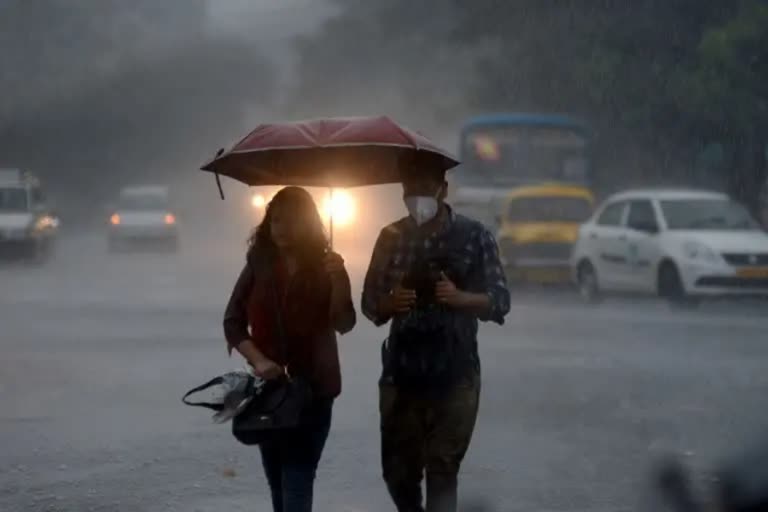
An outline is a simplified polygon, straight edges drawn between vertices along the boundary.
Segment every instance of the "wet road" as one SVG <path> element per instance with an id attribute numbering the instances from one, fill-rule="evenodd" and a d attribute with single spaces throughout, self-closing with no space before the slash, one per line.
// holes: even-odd
<path id="1" fill-rule="evenodd" d="M 212 511 L 267 510 L 267 493 L 256 451 L 238 447 L 223 426 L 211 425 L 208 412 L 183 406 L 178 399 L 185 390 L 240 363 L 226 356 L 219 324 L 223 303 L 243 259 L 235 240 L 214 247 L 202 242 L 186 244 L 179 255 L 147 254 L 109 256 L 99 236 L 83 236 L 63 241 L 56 259 L 40 269 L 13 264 L 0 267 L 0 511 Z M 768 383 L 768 321 L 764 305 L 705 305 L 699 311 L 675 312 L 656 302 L 610 301 L 596 309 L 580 305 L 567 295 L 518 293 L 506 326 L 483 328 L 484 389 L 478 430 L 463 470 L 462 495 L 466 499 L 482 496 L 504 511 L 601 511 L 640 510 L 649 463 L 668 450 L 681 454 L 701 468 L 768 430 L 768 409 L 764 407 Z M 341 339 L 345 390 L 335 409 L 334 426 L 318 476 L 316 510 L 391 511 L 379 476 L 376 389 L 379 340 L 385 335 L 362 319 L 355 331 Z M 367 256 L 345 251 L 357 286 Z"/>

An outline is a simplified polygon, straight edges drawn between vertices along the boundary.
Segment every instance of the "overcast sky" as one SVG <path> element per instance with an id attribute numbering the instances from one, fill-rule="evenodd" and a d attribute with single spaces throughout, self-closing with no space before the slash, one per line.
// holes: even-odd
<path id="1" fill-rule="evenodd" d="M 299 34 L 311 31 L 333 11 L 325 0 L 212 0 L 210 4 L 211 23 L 213 28 L 236 33 L 259 40 L 268 41 L 283 41 Z"/>

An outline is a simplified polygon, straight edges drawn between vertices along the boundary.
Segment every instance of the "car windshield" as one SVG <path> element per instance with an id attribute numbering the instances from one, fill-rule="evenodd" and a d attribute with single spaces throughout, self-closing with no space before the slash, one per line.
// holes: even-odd
<path id="1" fill-rule="evenodd" d="M 546 196 L 542 197 L 526 197 L 513 200 L 510 204 L 507 213 L 507 218 L 514 222 L 571 222 L 582 223 L 588 219 L 592 211 L 591 204 L 588 200 L 579 197 Z"/>
<path id="2" fill-rule="evenodd" d="M 28 195 L 25 189 L 17 187 L 10 188 L 0 188 L 0 211 L 5 212 L 23 212 L 28 210 Z"/>
<path id="3" fill-rule="evenodd" d="M 167 200 L 165 196 L 156 194 L 141 195 L 137 194 L 135 195 L 125 195 L 120 198 L 119 205 L 119 209 L 129 211 L 155 211 L 167 209 Z"/>
<path id="4" fill-rule="evenodd" d="M 730 200 L 716 199 L 688 199 L 684 200 L 667 200 L 661 201 L 661 207 L 669 230 L 755 230 L 760 228 L 757 223 L 743 206 Z"/>

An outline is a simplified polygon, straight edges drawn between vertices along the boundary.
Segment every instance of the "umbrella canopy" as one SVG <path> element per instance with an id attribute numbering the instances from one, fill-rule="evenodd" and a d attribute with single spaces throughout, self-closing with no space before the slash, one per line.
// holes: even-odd
<path id="1" fill-rule="evenodd" d="M 260 125 L 228 151 L 222 151 L 211 161 L 203 166 L 202 170 L 230 177 L 251 186 L 272 185 L 286 185 L 332 187 L 352 187 L 396 183 L 402 181 L 403 173 L 418 169 L 424 170 L 445 171 L 458 165 L 458 161 L 450 154 L 422 135 L 399 125 L 386 116 L 368 117 L 329 118 L 297 122 Z"/>

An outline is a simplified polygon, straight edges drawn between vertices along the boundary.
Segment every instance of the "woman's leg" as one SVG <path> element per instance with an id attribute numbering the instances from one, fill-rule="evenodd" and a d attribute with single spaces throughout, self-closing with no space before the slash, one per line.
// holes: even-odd
<path id="1" fill-rule="evenodd" d="M 282 443 L 277 438 L 271 442 L 267 443 L 263 443 L 259 445 L 263 465 L 270 490 L 273 508 L 273 512 L 283 512 L 283 480 Z"/>
<path id="2" fill-rule="evenodd" d="M 308 413 L 306 423 L 303 427 L 289 435 L 290 439 L 285 440 L 282 462 L 282 498 L 283 512 L 311 512 L 313 500 L 313 489 L 316 472 L 330 429 L 332 410 L 332 402 L 328 401 L 314 404 Z"/>

